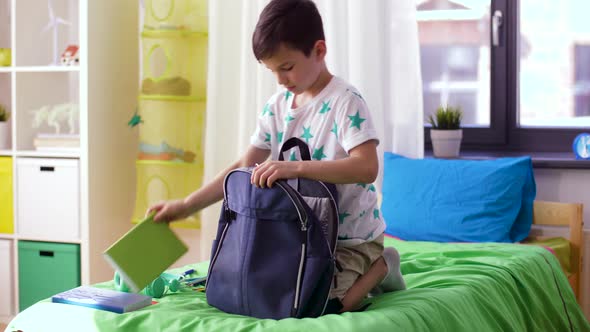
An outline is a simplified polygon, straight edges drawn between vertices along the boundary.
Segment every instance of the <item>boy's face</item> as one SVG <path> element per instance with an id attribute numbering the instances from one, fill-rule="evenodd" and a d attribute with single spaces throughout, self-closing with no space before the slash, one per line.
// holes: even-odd
<path id="1" fill-rule="evenodd" d="M 261 60 L 264 65 L 273 72 L 277 79 L 278 83 L 296 95 L 309 91 L 317 80 L 323 67 L 325 52 L 325 41 L 318 41 L 308 57 L 301 51 L 287 47 L 285 44 L 281 44 L 277 51 L 269 58 Z"/>

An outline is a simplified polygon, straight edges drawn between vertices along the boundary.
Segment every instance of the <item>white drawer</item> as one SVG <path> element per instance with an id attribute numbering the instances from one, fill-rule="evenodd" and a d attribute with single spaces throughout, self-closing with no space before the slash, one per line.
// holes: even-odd
<path id="1" fill-rule="evenodd" d="M 9 317 L 13 315 L 13 286 L 12 277 L 13 279 L 12 252 L 12 244 L 11 240 L 0 240 L 0 313 L 0 317 Z"/>
<path id="2" fill-rule="evenodd" d="M 19 158 L 17 162 L 17 228 L 19 236 L 52 240 L 79 240 L 80 236 L 79 181 L 79 160 L 63 159 Z"/>

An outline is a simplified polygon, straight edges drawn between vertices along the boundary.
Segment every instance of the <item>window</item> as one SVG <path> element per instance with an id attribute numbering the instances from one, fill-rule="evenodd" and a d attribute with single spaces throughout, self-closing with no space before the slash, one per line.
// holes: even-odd
<path id="1" fill-rule="evenodd" d="M 580 43 L 574 44 L 574 84 L 573 89 L 574 113 L 576 117 L 583 117 L 587 120 L 590 119 L 590 40 L 584 44 Z M 590 126 L 587 124 L 585 126 Z"/>
<path id="2" fill-rule="evenodd" d="M 590 27 L 584 14 L 590 12 L 590 0 L 416 0 L 420 46 L 425 119 L 440 105 L 460 106 L 464 112 L 464 149 L 545 152 L 571 151 L 572 140 L 577 134 L 590 128 Z M 429 125 L 426 123 L 425 140 L 429 142 Z"/>
<path id="3" fill-rule="evenodd" d="M 417 14 L 421 59 L 421 67 L 423 82 L 423 102 L 425 113 L 425 119 L 436 110 L 439 105 L 461 106 L 464 112 L 463 124 L 467 126 L 482 127 L 490 127 L 490 104 L 489 100 L 490 84 L 490 56 L 489 25 L 489 11 L 491 0 L 479 1 L 476 6 L 468 7 L 457 2 L 447 1 L 418 1 Z"/>

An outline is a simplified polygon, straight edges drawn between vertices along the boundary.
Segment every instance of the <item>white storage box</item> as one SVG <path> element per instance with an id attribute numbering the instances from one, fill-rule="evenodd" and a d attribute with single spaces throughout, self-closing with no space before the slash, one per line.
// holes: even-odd
<path id="1" fill-rule="evenodd" d="M 12 244 L 11 240 L 0 240 L 0 318 L 10 318 L 13 314 L 13 284 L 12 280 L 13 276 L 12 253 Z"/>
<path id="2" fill-rule="evenodd" d="M 20 236 L 35 239 L 55 241 L 78 241 L 80 237 L 80 217 L 79 202 L 80 198 L 79 173 L 79 160 L 63 159 L 19 158 L 17 162 L 17 231 Z"/>

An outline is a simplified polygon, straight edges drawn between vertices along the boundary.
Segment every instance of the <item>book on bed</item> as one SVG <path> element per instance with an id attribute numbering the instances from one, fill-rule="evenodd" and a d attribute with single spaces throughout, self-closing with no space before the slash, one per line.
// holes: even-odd
<path id="1" fill-rule="evenodd" d="M 152 299 L 148 296 L 140 294 L 128 293 L 112 290 L 85 286 L 82 286 L 57 294 L 52 297 L 52 302 L 59 303 L 69 304 L 87 307 L 119 313 L 123 313 L 133 311 L 147 306 L 151 304 Z"/>
<path id="2" fill-rule="evenodd" d="M 147 286 L 187 251 L 187 247 L 176 235 L 169 227 L 168 223 L 158 223 L 154 222 L 152 214 L 129 231 L 104 252 L 104 257 L 119 274 L 126 285 L 134 292 L 138 292 Z"/>

